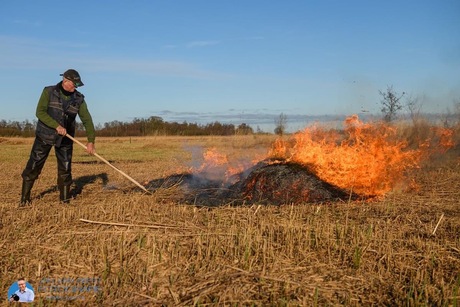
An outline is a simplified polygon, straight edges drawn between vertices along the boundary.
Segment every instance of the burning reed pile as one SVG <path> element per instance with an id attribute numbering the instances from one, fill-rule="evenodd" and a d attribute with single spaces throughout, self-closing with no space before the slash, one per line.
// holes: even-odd
<path id="1" fill-rule="evenodd" d="M 356 199 L 358 196 L 336 187 L 320 179 L 306 167 L 290 162 L 264 160 L 244 172 L 232 176 L 231 185 L 223 181 L 211 180 L 199 174 L 179 174 L 152 181 L 146 187 L 153 192 L 160 188 L 165 189 L 176 188 L 176 196 L 181 195 L 179 200 L 196 205 L 215 206 L 226 204 L 272 204 L 276 205 L 285 204 L 318 203 L 346 200 L 351 198 Z"/>
<path id="2" fill-rule="evenodd" d="M 214 206 L 225 204 L 286 204 L 319 203 L 373 198 L 383 196 L 398 186 L 414 189 L 418 185 L 406 176 L 413 170 L 420 168 L 421 162 L 436 151 L 446 150 L 454 145 L 451 139 L 452 135 L 448 129 L 441 128 L 433 130 L 433 137 L 415 139 L 410 142 L 399 134 L 395 126 L 384 123 L 362 123 L 357 116 L 346 118 L 343 131 L 311 127 L 294 134 L 290 140 L 279 139 L 273 144 L 267 158 L 250 167 L 231 166 L 226 156 L 210 150 L 204 154 L 204 162 L 201 167 L 190 172 L 152 181 L 147 186 L 152 191 L 156 191 L 160 188 L 170 189 L 175 187 L 174 195 L 178 200 L 197 205 Z"/>
<path id="3" fill-rule="evenodd" d="M 352 197 L 356 199 L 357 195 L 351 195 L 345 191 L 322 180 L 307 168 L 295 163 L 285 162 L 270 163 L 260 162 L 249 174 L 246 178 L 232 186 L 233 193 L 237 195 L 241 195 L 245 201 L 259 203 L 282 204 L 318 203 L 350 199 Z"/>

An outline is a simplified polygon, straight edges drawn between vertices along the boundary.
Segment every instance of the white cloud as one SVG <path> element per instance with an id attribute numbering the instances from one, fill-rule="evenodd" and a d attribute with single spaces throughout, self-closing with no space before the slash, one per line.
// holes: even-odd
<path id="1" fill-rule="evenodd" d="M 202 47 L 210 46 L 220 44 L 221 42 L 222 41 L 215 40 L 211 40 L 209 41 L 197 41 L 191 42 L 187 44 L 187 48 Z"/>
<path id="2" fill-rule="evenodd" d="M 13 20 L 12 22 L 17 25 L 21 25 L 30 27 L 34 27 L 34 28 L 42 26 L 42 22 L 40 21 L 33 21 L 21 19 L 15 19 L 17 20 Z"/>

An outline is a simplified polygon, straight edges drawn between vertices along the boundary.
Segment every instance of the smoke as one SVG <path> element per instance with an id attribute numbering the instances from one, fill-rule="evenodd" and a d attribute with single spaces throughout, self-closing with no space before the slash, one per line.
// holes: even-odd
<path id="1" fill-rule="evenodd" d="M 247 177 L 250 171 L 250 169 L 256 162 L 255 158 L 237 156 L 237 158 L 230 160 L 227 155 L 219 151 L 214 148 L 206 149 L 202 146 L 197 145 L 195 146 L 184 145 L 184 150 L 190 153 L 191 157 L 187 167 L 190 169 L 190 176 L 187 177 L 187 185 L 191 188 L 195 189 L 201 187 L 226 188 Z"/>

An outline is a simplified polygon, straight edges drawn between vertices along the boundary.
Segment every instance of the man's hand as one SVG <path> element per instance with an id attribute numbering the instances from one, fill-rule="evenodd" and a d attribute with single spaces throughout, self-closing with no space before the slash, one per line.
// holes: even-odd
<path id="1" fill-rule="evenodd" d="M 86 149 L 87 153 L 92 154 L 92 155 L 95 154 L 96 150 L 95 152 L 95 147 L 94 143 L 89 142 L 88 144 L 87 142 Z"/>
<path id="2" fill-rule="evenodd" d="M 61 135 L 65 136 L 67 133 L 65 128 L 59 125 L 56 129 L 57 133 Z"/>

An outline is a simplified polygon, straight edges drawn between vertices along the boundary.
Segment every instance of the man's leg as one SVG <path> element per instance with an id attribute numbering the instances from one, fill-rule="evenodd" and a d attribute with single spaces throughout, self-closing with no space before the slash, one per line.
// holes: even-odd
<path id="1" fill-rule="evenodd" d="M 22 173 L 23 182 L 22 185 L 22 191 L 21 198 L 19 206 L 24 206 L 30 204 L 31 200 L 30 195 L 34 182 L 37 179 L 41 172 L 51 149 L 52 145 L 48 145 L 43 142 L 38 138 L 36 138 L 32 147 L 29 159 L 23 172 Z"/>
<path id="2" fill-rule="evenodd" d="M 73 146 L 72 144 L 69 145 L 65 144 L 55 148 L 56 155 L 57 159 L 58 169 L 58 174 L 57 183 L 59 188 L 60 194 L 60 201 L 64 203 L 69 203 L 71 197 L 70 194 L 70 186 L 72 182 L 71 165 L 72 160 Z"/>
<path id="3" fill-rule="evenodd" d="M 21 199 L 20 200 L 19 207 L 21 207 L 29 205 L 31 202 L 31 192 L 34 182 L 33 180 L 23 180 L 22 185 Z"/>

